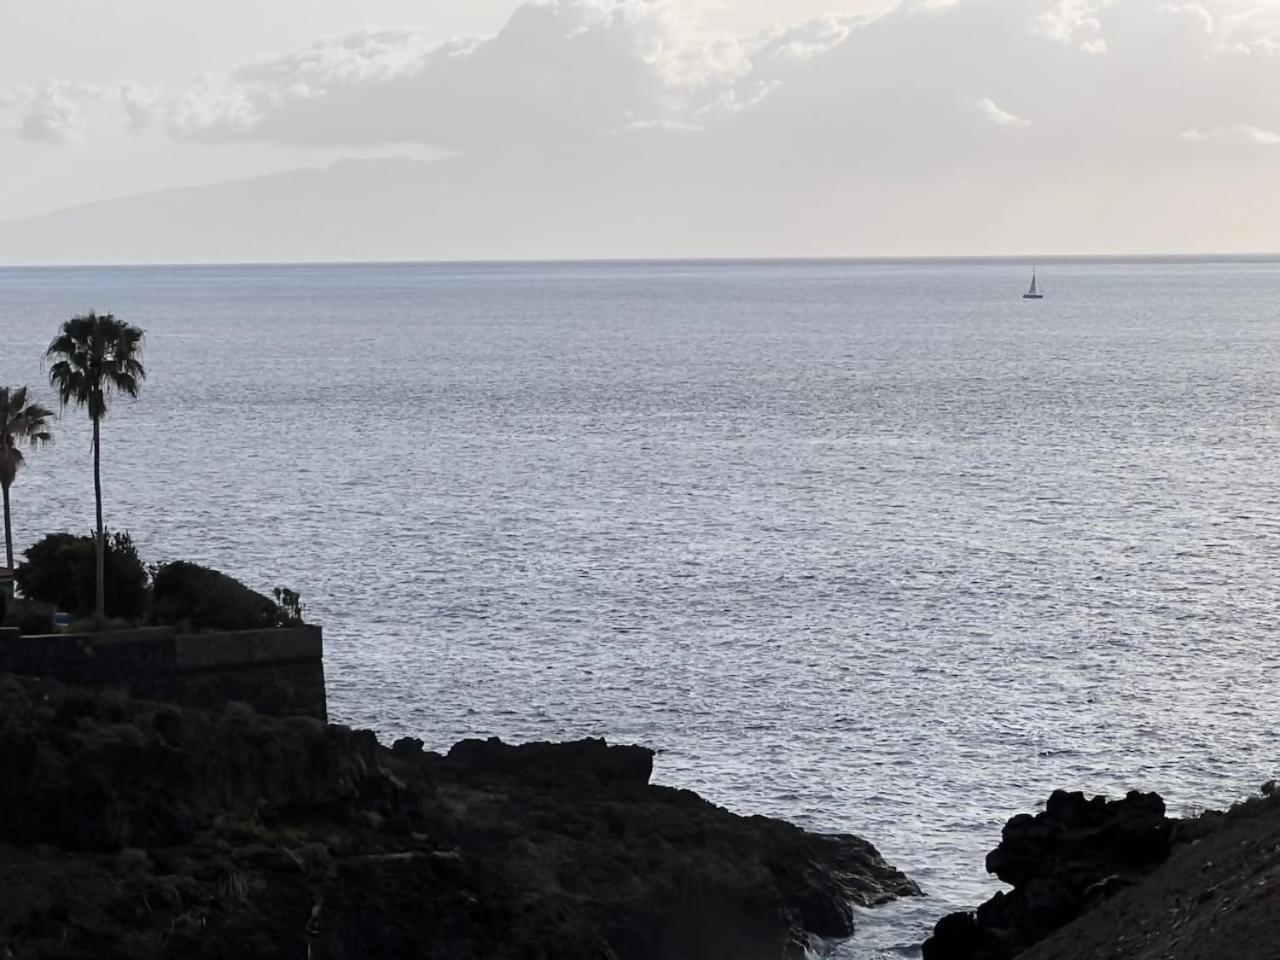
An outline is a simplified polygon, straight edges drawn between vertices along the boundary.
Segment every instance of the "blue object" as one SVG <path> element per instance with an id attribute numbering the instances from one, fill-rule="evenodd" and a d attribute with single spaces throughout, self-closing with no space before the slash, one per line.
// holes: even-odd
<path id="1" fill-rule="evenodd" d="M 66 629 L 70 624 L 70 616 L 68 612 L 56 611 L 53 616 L 53 623 L 56 629 Z"/>

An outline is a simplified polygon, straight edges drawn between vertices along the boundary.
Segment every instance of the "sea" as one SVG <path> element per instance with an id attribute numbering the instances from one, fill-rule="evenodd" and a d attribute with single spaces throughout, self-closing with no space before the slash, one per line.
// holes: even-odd
<path id="1" fill-rule="evenodd" d="M 324 625 L 332 719 L 443 749 L 465 736 L 528 740 L 595 737 L 653 747 L 658 783 L 689 788 L 734 811 L 783 817 L 815 830 L 860 834 L 921 883 L 927 897 L 860 913 L 860 933 L 833 953 L 849 960 L 909 959 L 942 913 L 975 905 L 1001 886 L 983 867 L 1007 817 L 1037 810 L 1057 787 L 1116 796 L 1134 788 L 1160 791 L 1174 815 L 1232 803 L 1280 772 L 1275 736 L 1280 655 L 1280 264 L 1275 258 L 1015 260 L 542 263 L 0 269 L 0 383 L 25 384 L 52 405 L 42 355 L 61 320 L 94 307 L 145 328 L 147 380 L 137 401 L 116 399 L 102 427 L 106 523 L 131 533 L 147 561 L 192 560 L 229 572 L 263 592 L 282 585 L 300 591 L 308 617 Z M 68 409 L 50 447 L 33 452 L 12 493 L 18 550 L 51 530 L 89 531 L 94 515 L 88 418 Z M 1034 265 L 1047 298 L 1022 300 Z"/>

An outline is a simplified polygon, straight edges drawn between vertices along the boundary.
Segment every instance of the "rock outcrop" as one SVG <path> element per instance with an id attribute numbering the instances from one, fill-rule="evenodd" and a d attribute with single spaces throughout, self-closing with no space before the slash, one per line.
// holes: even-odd
<path id="1" fill-rule="evenodd" d="M 1280 798 L 1273 792 L 1239 803 L 1226 812 L 1212 812 L 1177 823 L 1174 846 L 1169 858 L 1144 879 L 1108 899 L 1025 952 L 1018 960 L 1274 960 L 1280 953 Z"/>
<path id="2" fill-rule="evenodd" d="M 816 836 L 779 821 L 733 815 L 689 793 L 651 785 L 652 752 L 593 741 L 512 747 L 496 741 L 465 741 L 442 757 L 409 738 L 385 749 L 372 734 L 304 719 L 274 720 L 237 706 L 216 714 L 0 675 L 0 955 L 9 960 L 311 956 L 312 960 L 375 958 L 623 960 L 769 960 L 801 956 L 811 937 L 843 937 L 853 933 L 852 907 L 919 893 L 915 885 L 856 836 Z"/>
<path id="3" fill-rule="evenodd" d="M 924 960 L 1009 960 L 1092 907 L 1145 877 L 1169 856 L 1175 822 L 1165 817 L 1164 801 L 1156 794 L 1131 793 L 1117 802 L 1058 790 L 1050 797 L 1042 814 L 1016 816 L 1005 825 L 999 846 L 987 856 L 987 870 L 1014 888 L 1009 893 L 998 893 L 972 913 L 956 913 L 941 919 L 923 949 Z"/>
<path id="4" fill-rule="evenodd" d="M 1012 893 L 996 897 L 973 914 L 954 914 L 940 921 L 924 952 L 929 959 L 1012 957 L 1025 960 L 1276 960 L 1280 931 L 1280 793 L 1271 781 L 1258 794 L 1223 811 L 1210 811 L 1193 818 L 1171 821 L 1163 818 L 1163 806 L 1154 795 L 1133 794 L 1115 804 L 1059 793 L 1040 817 L 1020 817 L 1010 822 L 999 850 L 993 852 L 989 866 L 1017 885 Z"/>

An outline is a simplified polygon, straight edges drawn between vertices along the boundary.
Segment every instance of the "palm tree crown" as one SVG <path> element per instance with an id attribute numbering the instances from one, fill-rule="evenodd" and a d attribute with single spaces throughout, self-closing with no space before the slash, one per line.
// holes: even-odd
<path id="1" fill-rule="evenodd" d="M 91 419 L 97 422 L 106 415 L 108 396 L 114 392 L 136 398 L 139 384 L 146 376 L 141 361 L 141 346 L 143 331 L 109 314 L 99 315 L 91 311 L 66 321 L 46 352 L 46 358 L 55 361 L 49 369 L 50 383 L 58 392 L 61 405 L 85 406 Z"/>
<path id="2" fill-rule="evenodd" d="M 49 422 L 54 414 L 42 405 L 28 402 L 28 392 L 26 386 L 17 388 L 0 387 L 0 486 L 3 490 L 4 529 L 6 566 L 11 574 L 14 566 L 9 490 L 25 460 L 21 446 L 33 447 L 53 441 Z"/>
<path id="3" fill-rule="evenodd" d="M 24 456 L 21 449 L 23 445 L 33 447 L 53 441 L 49 422 L 54 413 L 38 403 L 28 403 L 28 391 L 26 387 L 12 388 L 0 387 L 0 485 L 9 486 L 14 482 L 17 472 L 24 463 Z"/>

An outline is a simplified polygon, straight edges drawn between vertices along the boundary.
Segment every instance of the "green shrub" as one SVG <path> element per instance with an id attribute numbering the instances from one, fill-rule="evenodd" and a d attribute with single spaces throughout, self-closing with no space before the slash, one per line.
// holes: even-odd
<path id="1" fill-rule="evenodd" d="M 277 604 L 270 598 L 258 593 L 232 577 L 215 570 L 184 561 L 176 561 L 156 568 L 153 581 L 151 618 L 154 622 L 191 630 L 244 630 L 275 627 L 280 619 Z"/>
<path id="2" fill-rule="evenodd" d="M 96 622 L 92 617 L 82 617 L 70 621 L 64 632 L 71 634 L 85 634 L 97 632 L 106 632 L 132 630 L 136 629 L 140 625 L 136 619 L 113 618 L 109 617 L 102 623 L 100 631 Z"/>
<path id="3" fill-rule="evenodd" d="M 16 584 L 24 597 L 53 605 L 56 609 L 83 616 L 92 614 L 95 602 L 96 555 L 93 536 L 77 536 L 67 533 L 55 533 L 45 537 L 24 551 L 25 560 L 14 572 Z M 105 609 L 108 617 L 127 620 L 138 620 L 145 612 L 147 600 L 147 572 L 128 533 L 108 533 L 105 539 L 104 567 Z"/>
<path id="4" fill-rule="evenodd" d="M 17 598 L 9 601 L 3 619 L 3 625 L 7 627 L 15 627 L 26 635 L 40 635 L 52 633 L 54 608 L 52 604 L 26 598 Z"/>

